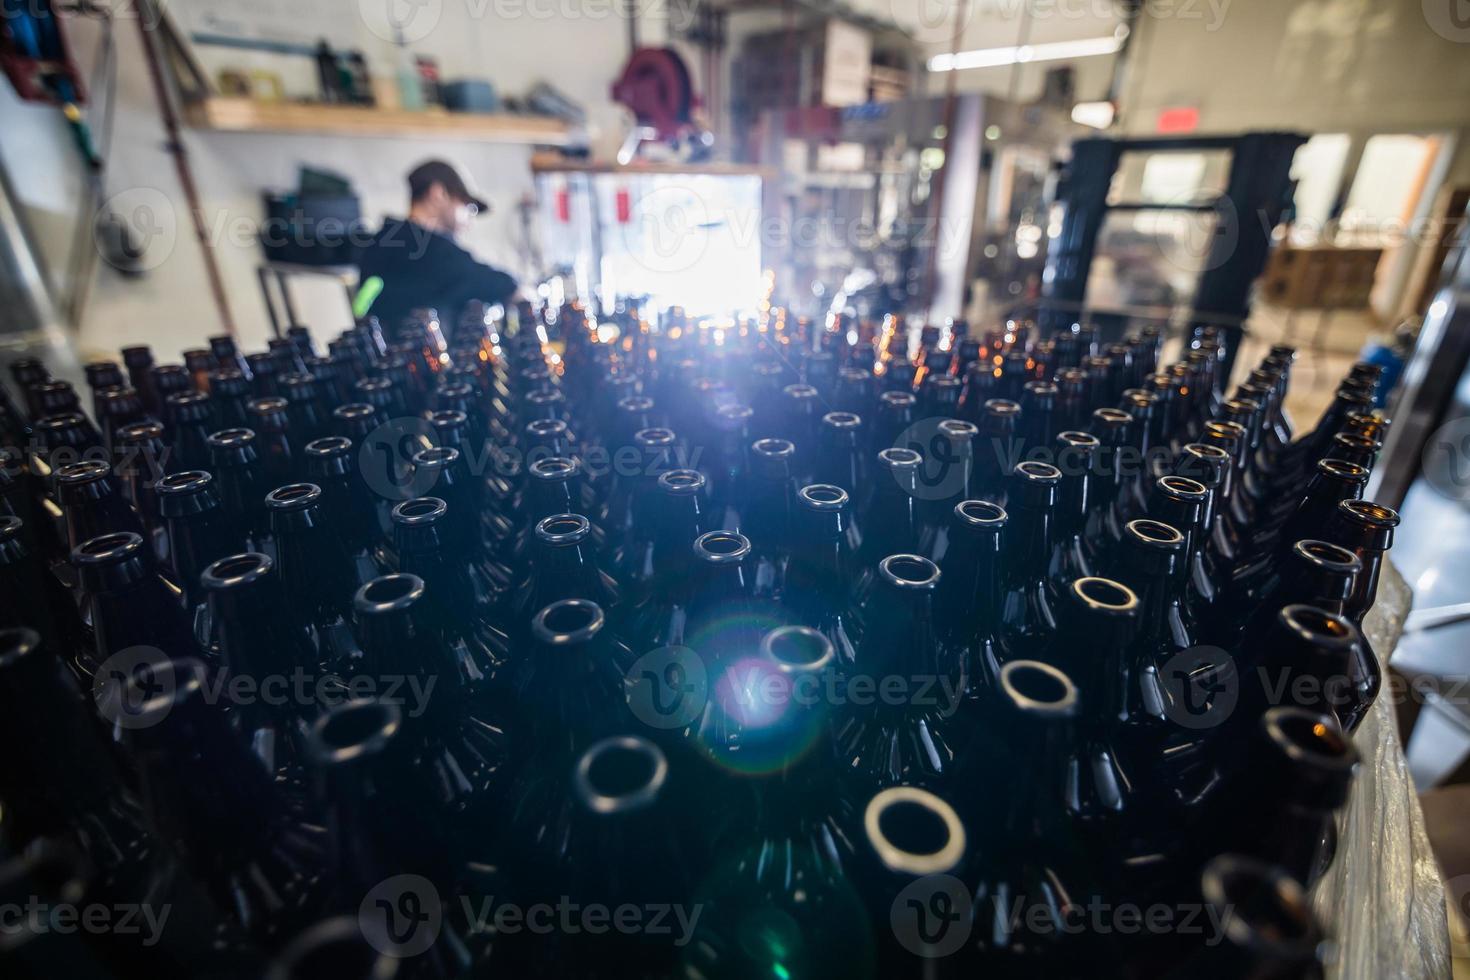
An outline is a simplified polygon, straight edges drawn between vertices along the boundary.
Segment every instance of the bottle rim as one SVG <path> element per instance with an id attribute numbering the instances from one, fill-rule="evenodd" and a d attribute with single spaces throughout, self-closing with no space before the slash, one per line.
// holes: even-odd
<path id="1" fill-rule="evenodd" d="M 606 815 L 631 812 L 648 807 L 656 801 L 667 780 L 669 769 L 667 757 L 653 742 L 640 736 L 622 735 L 605 738 L 590 746 L 576 763 L 573 782 L 581 802 L 595 813 Z M 597 767 L 620 763 L 626 767 L 629 761 L 642 766 L 631 774 L 642 779 L 626 788 L 619 786 L 620 792 L 609 792 L 605 784 L 599 785 Z M 626 778 L 630 773 L 620 771 L 619 776 Z"/>
<path id="2" fill-rule="evenodd" d="M 155 491 L 162 495 L 195 493 L 205 489 L 212 484 L 214 477 L 210 472 L 202 470 L 190 470 L 166 475 L 155 483 Z"/>
<path id="3" fill-rule="evenodd" d="M 1115 580 L 1098 576 L 1087 576 L 1073 581 L 1069 587 L 1069 594 L 1090 611 L 1122 615 L 1135 613 L 1141 605 L 1137 594 L 1126 585 Z"/>
<path id="4" fill-rule="evenodd" d="M 408 573 L 396 573 L 377 577 L 363 584 L 354 595 L 354 608 L 361 614 L 378 615 L 410 609 L 423 597 L 427 587 L 421 577 Z"/>
<path id="5" fill-rule="evenodd" d="M 962 523 L 970 527 L 1000 530 L 1008 524 L 1008 515 L 1005 509 L 999 505 L 989 501 L 979 500 L 965 500 L 957 504 L 954 509 L 955 516 Z"/>
<path id="6" fill-rule="evenodd" d="M 811 484 L 800 489 L 797 494 L 799 502 L 809 510 L 818 511 L 840 511 L 848 505 L 850 499 L 848 493 L 841 487 L 830 484 Z"/>
<path id="7" fill-rule="evenodd" d="M 1342 775 L 1351 774 L 1358 766 L 1361 756 L 1353 742 L 1342 730 L 1336 718 L 1330 715 L 1295 706 L 1276 706 L 1263 713 L 1261 725 L 1268 739 L 1291 760 L 1308 764 L 1319 770 L 1329 770 Z"/>
<path id="8" fill-rule="evenodd" d="M 748 538 L 739 532 L 726 530 L 714 530 L 700 535 L 694 542 L 692 546 L 695 555 L 704 562 L 716 565 L 740 563 L 751 554 L 752 546 Z"/>
<path id="9" fill-rule="evenodd" d="M 600 633 L 606 622 L 605 615 L 600 605 L 590 600 L 582 599 L 563 599 L 550 604 L 536 613 L 532 621 L 532 632 L 536 639 L 545 644 L 553 646 L 567 646 L 584 643 L 594 638 Z"/>
<path id="10" fill-rule="evenodd" d="M 546 517 L 539 521 L 534 529 L 538 540 L 546 544 L 553 546 L 580 543 L 590 535 L 591 525 L 589 519 L 582 515 L 570 513 L 563 513 Z"/>
<path id="11" fill-rule="evenodd" d="M 762 656 L 784 674 L 809 674 L 818 673 L 830 666 L 835 660 L 835 648 L 825 635 L 813 628 L 793 625 L 778 628 L 767 633 L 762 639 L 760 649 Z"/>
<path id="12" fill-rule="evenodd" d="M 254 584 L 268 577 L 274 569 L 274 562 L 269 555 L 257 552 L 244 552 L 221 558 L 211 563 L 201 575 L 201 582 L 207 590 L 216 591 Z"/>
<path id="13" fill-rule="evenodd" d="M 889 871 L 916 877 L 950 872 L 957 868 L 965 856 L 967 845 L 965 829 L 956 812 L 949 803 L 932 793 L 912 786 L 900 786 L 882 790 L 869 801 L 864 813 L 864 829 L 868 840 L 882 863 Z M 903 808 L 911 807 L 923 812 L 931 823 L 935 817 L 945 833 L 942 840 L 936 838 L 937 847 L 923 852 L 912 851 L 896 843 L 884 825 L 884 818 Z"/>
<path id="14" fill-rule="evenodd" d="M 318 503 L 322 496 L 322 489 L 316 484 L 303 482 L 281 486 L 273 490 L 265 498 L 267 508 L 276 511 L 292 511 L 306 509 Z"/>
<path id="15" fill-rule="evenodd" d="M 931 590 L 936 587 L 941 577 L 941 571 L 935 563 L 922 556 L 910 554 L 895 554 L 883 558 L 878 565 L 880 576 L 890 585 L 901 589 L 917 591 Z"/>
<path id="16" fill-rule="evenodd" d="M 332 707 L 312 724 L 308 739 L 311 757 L 320 764 L 342 764 L 379 754 L 389 745 L 402 726 L 402 713 L 396 704 L 378 699 L 358 698 Z"/>

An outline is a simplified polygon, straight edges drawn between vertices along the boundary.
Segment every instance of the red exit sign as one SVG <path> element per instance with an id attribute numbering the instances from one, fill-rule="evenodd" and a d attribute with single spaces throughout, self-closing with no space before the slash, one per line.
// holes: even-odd
<path id="1" fill-rule="evenodd" d="M 1156 131 L 1160 133 L 1172 134 L 1195 132 L 1198 128 L 1200 111 L 1197 107 L 1168 107 L 1159 111 L 1156 121 Z"/>

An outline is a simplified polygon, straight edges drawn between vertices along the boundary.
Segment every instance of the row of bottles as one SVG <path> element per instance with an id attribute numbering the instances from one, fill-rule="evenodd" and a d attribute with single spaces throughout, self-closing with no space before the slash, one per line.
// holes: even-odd
<path id="1" fill-rule="evenodd" d="M 366 320 L 318 351 L 302 328 L 245 357 L 227 337 L 161 365 L 143 347 L 87 368 L 88 400 L 35 361 L 14 361 L 0 416 L 9 465 L 0 470 L 0 571 L 9 597 L 0 622 L 0 726 L 12 753 L 0 776 L 0 894 L 174 911 L 148 935 L 29 929 L 0 959 L 17 976 L 303 976 L 880 977 L 956 975 L 1317 976 L 1329 947 L 1305 896 L 1333 859 L 1334 823 L 1359 763 L 1350 737 L 1379 693 L 1380 662 L 1361 633 L 1398 515 L 1361 497 L 1389 421 L 1372 410 L 1377 370 L 1356 365 L 1314 429 L 1296 433 L 1283 405 L 1295 354 L 1277 347 L 1227 397 L 1220 337 L 1205 329 L 1167 366 L 1152 332 L 1103 347 L 1082 327 L 1040 340 L 1025 323 L 975 336 L 873 332 L 842 320 L 697 324 L 673 310 L 656 330 L 627 308 L 596 324 L 583 309 L 519 307 L 503 319 L 467 318 L 448 341 L 432 316 L 412 319 L 391 339 Z M 1160 910 L 1157 928 L 1115 928 L 1122 907 Z"/>

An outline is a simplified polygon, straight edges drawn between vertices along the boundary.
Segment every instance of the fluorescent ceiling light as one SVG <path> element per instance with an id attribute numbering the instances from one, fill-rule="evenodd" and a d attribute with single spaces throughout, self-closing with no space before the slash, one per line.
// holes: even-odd
<path id="1" fill-rule="evenodd" d="M 1077 123 L 1099 129 L 1106 129 L 1112 124 L 1115 114 L 1115 105 L 1109 101 L 1096 101 L 1094 102 L 1080 102 L 1073 106 L 1071 113 L 1072 120 Z"/>
<path id="2" fill-rule="evenodd" d="M 928 63 L 929 71 L 936 72 L 1003 66 L 1019 63 L 1071 59 L 1116 53 L 1122 45 L 1123 38 L 1111 35 L 1106 37 L 1018 46 L 971 50 L 953 55 L 943 54 L 932 57 Z"/>

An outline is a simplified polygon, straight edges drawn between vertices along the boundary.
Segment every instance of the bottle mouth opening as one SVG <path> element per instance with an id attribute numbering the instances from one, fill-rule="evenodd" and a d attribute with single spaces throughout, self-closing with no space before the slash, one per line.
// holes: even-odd
<path id="1" fill-rule="evenodd" d="M 1232 942 L 1246 949 L 1278 951 L 1286 960 L 1311 956 L 1320 942 L 1320 932 L 1301 885 L 1279 870 L 1259 861 L 1234 855 L 1224 855 L 1212 861 L 1204 872 L 1202 887 L 1205 900 L 1224 913 L 1224 927 Z"/>
<path id="2" fill-rule="evenodd" d="M 597 603 L 583 599 L 567 599 L 552 603 L 538 612 L 532 622 L 533 633 L 540 642 L 552 645 L 566 645 L 585 642 L 597 636 L 606 621 L 603 611 Z"/>
<path id="3" fill-rule="evenodd" d="M 1132 612 L 1138 608 L 1139 602 L 1136 594 L 1127 586 L 1113 580 L 1095 576 L 1078 579 L 1072 583 L 1071 590 L 1087 607 L 1095 610 L 1119 613 Z"/>
<path id="4" fill-rule="evenodd" d="M 849 496 L 845 490 L 834 485 L 824 484 L 814 484 L 802 488 L 798 493 L 798 498 L 808 509 L 820 511 L 831 511 L 840 510 L 848 504 Z"/>
<path id="5" fill-rule="evenodd" d="M 401 502 L 393 508 L 391 516 L 395 524 L 405 526 L 416 526 L 434 523 L 447 514 L 448 506 L 444 500 L 434 497 L 423 497 Z"/>
<path id="6" fill-rule="evenodd" d="M 662 751 L 647 739 L 636 736 L 615 736 L 593 744 L 578 762 L 573 779 L 582 803 L 596 813 L 607 814 L 631 812 L 648 806 L 655 802 L 667 779 L 669 764 Z"/>
<path id="7" fill-rule="evenodd" d="M 202 574 L 201 579 L 207 589 L 219 589 L 251 583 L 259 580 L 270 573 L 274 563 L 270 557 L 261 553 L 248 552 L 226 557 L 213 562 Z"/>
<path id="8" fill-rule="evenodd" d="M 128 557 L 142 550 L 142 537 L 135 532 L 116 532 L 95 537 L 79 545 L 73 552 L 74 559 L 89 564 L 103 563 Z"/>
<path id="9" fill-rule="evenodd" d="M 749 406 L 741 404 L 722 405 L 717 409 L 716 416 L 725 423 L 737 424 L 749 421 L 754 415 L 753 409 Z"/>
<path id="10" fill-rule="evenodd" d="M 1357 765 L 1359 758 L 1357 750 L 1332 717 L 1299 708 L 1281 707 L 1267 710 L 1264 720 L 1266 729 L 1272 739 L 1286 748 L 1293 757 L 1312 761 L 1315 765 L 1348 771 Z"/>
<path id="11" fill-rule="evenodd" d="M 1176 499 L 1187 500 L 1194 502 L 1201 502 L 1208 497 L 1209 488 L 1203 483 L 1187 477 L 1177 476 L 1167 476 L 1160 478 L 1157 485 L 1170 496 Z"/>
<path id="12" fill-rule="evenodd" d="M 922 461 L 920 454 L 914 450 L 901 448 L 889 448 L 879 452 L 878 457 L 885 465 L 891 469 L 914 468 L 919 466 Z"/>
<path id="13" fill-rule="evenodd" d="M 1000 680 L 1004 692 L 1012 705 L 1028 713 L 1068 718 L 1076 711 L 1078 696 L 1075 686 L 1067 675 L 1053 666 L 1037 661 L 1015 660 L 1002 667 Z"/>
<path id="14" fill-rule="evenodd" d="M 1369 476 L 1368 470 L 1360 465 L 1346 461 L 1332 458 L 1324 458 L 1318 462 L 1318 471 L 1324 474 L 1356 482 L 1365 482 Z"/>
<path id="15" fill-rule="evenodd" d="M 979 435 L 978 427 L 967 421 L 951 419 L 945 419 L 938 424 L 938 430 L 952 440 L 967 440 L 975 438 Z"/>
<path id="16" fill-rule="evenodd" d="M 111 473 L 109 464 L 96 460 L 89 460 L 67 465 L 57 471 L 56 475 L 59 482 L 73 485 L 95 482 L 103 479 Z"/>
<path id="17" fill-rule="evenodd" d="M 693 547 L 697 556 L 704 561 L 715 564 L 737 563 L 747 557 L 751 551 L 750 541 L 743 535 L 737 532 L 719 530 L 705 533 L 695 540 Z"/>
<path id="18" fill-rule="evenodd" d="M 445 427 L 463 425 L 467 423 L 467 415 L 463 411 L 455 410 L 437 410 L 430 414 L 430 423 L 437 427 Z M 447 389 L 441 389 L 441 394 L 447 393 Z"/>
<path id="19" fill-rule="evenodd" d="M 397 573 L 376 578 L 361 586 L 354 599 L 354 607 L 363 613 L 378 614 L 410 608 L 424 593 L 425 585 L 422 579 L 415 575 L 404 573 Z"/>
<path id="20" fill-rule="evenodd" d="M 284 398 L 276 397 L 265 397 L 251 400 L 246 406 L 252 413 L 261 415 L 274 414 L 285 412 L 288 404 Z"/>
<path id="21" fill-rule="evenodd" d="M 164 431 L 162 425 L 155 421 L 144 421 L 127 425 L 117 430 L 117 435 L 120 442 L 127 444 L 145 442 L 162 437 Z"/>
<path id="22" fill-rule="evenodd" d="M 1245 427 L 1238 422 L 1213 420 L 1205 423 L 1206 431 L 1230 440 L 1239 440 L 1245 435 Z"/>
<path id="23" fill-rule="evenodd" d="M 313 754 L 320 763 L 343 763 L 380 752 L 387 746 L 401 726 L 401 712 L 396 705 L 380 700 L 358 699 L 336 707 L 316 721 L 312 729 Z"/>
<path id="24" fill-rule="evenodd" d="M 625 413 L 639 414 L 651 411 L 654 407 L 654 402 L 651 397 L 640 395 L 626 397 L 618 402 L 618 408 Z"/>
<path id="25" fill-rule="evenodd" d="M 360 403 L 351 403 L 340 406 L 334 410 L 333 415 L 337 418 L 343 420 L 355 420 L 369 418 L 375 415 L 376 409 L 370 404 Z"/>
<path id="26" fill-rule="evenodd" d="M 659 484 L 667 492 L 682 495 L 694 494 L 704 489 L 706 482 L 705 477 L 696 470 L 686 469 L 668 471 L 659 477 Z"/>
<path id="27" fill-rule="evenodd" d="M 1284 607 L 1278 614 L 1279 619 L 1289 631 L 1311 642 L 1343 649 L 1355 644 L 1358 638 L 1358 630 L 1344 618 L 1324 610 L 1306 604 L 1294 604 Z"/>
<path id="28" fill-rule="evenodd" d="M 1347 432 L 1340 432 L 1333 437 L 1333 441 L 1339 445 L 1345 446 L 1358 451 L 1371 452 L 1376 450 L 1380 445 L 1377 441 L 1366 436 Z"/>
<path id="29" fill-rule="evenodd" d="M 1095 409 L 1092 415 L 1093 419 L 1110 426 L 1122 426 L 1130 424 L 1134 417 L 1127 412 L 1119 409 L 1105 408 Z"/>
<path id="30" fill-rule="evenodd" d="M 822 670 L 831 664 L 835 657 L 835 649 L 830 641 L 820 632 L 809 627 L 789 626 L 770 631 L 762 640 L 762 652 L 782 671 L 788 673 L 814 673 Z"/>
<path id="31" fill-rule="evenodd" d="M 339 436 L 319 438 L 305 445 L 305 453 L 309 456 L 321 458 L 327 458 L 344 455 L 352 449 L 352 440 Z"/>
<path id="32" fill-rule="evenodd" d="M 526 431 L 534 437 L 543 438 L 550 436 L 562 436 L 569 430 L 567 425 L 563 420 L 541 419 L 532 421 L 526 425 Z"/>
<path id="33" fill-rule="evenodd" d="M 940 570 L 936 564 L 928 559 L 915 555 L 902 554 L 888 556 L 879 562 L 879 572 L 889 584 L 903 589 L 918 590 L 931 589 L 936 586 L 940 578 Z"/>
<path id="34" fill-rule="evenodd" d="M 967 841 L 964 828 L 955 811 L 947 802 L 931 793 L 914 787 L 895 787 L 879 792 L 869 803 L 864 814 L 864 828 L 869 842 L 881 861 L 890 871 L 912 876 L 946 873 L 957 868 L 964 856 Z"/>
<path id="35" fill-rule="evenodd" d="M 1141 542 L 1168 550 L 1184 546 L 1184 536 L 1179 530 L 1168 524 L 1150 519 L 1139 519 L 1129 522 L 1126 526 L 1129 532 Z"/>
<path id="36" fill-rule="evenodd" d="M 1358 500 L 1350 500 L 1339 503 L 1339 509 L 1343 515 L 1358 523 L 1378 529 L 1388 530 L 1398 527 L 1401 522 L 1400 514 L 1393 509 L 1370 501 Z"/>
<path id="37" fill-rule="evenodd" d="M 59 430 L 85 424 L 85 419 L 81 414 L 74 412 L 66 412 L 45 417 L 36 423 L 36 427 L 48 431 Z"/>
<path id="38" fill-rule="evenodd" d="M 787 397 L 795 399 L 808 400 L 816 398 L 818 395 L 816 388 L 808 384 L 796 383 L 784 387 L 783 392 Z"/>
<path id="39" fill-rule="evenodd" d="M 789 441 L 782 439 L 767 438 L 758 440 L 752 444 L 752 449 L 757 455 L 771 459 L 780 459 L 792 457 L 795 453 L 795 445 Z"/>
<path id="40" fill-rule="evenodd" d="M 880 397 L 880 401 L 884 404 L 891 407 L 911 407 L 916 404 L 917 399 L 912 393 L 901 391 L 885 391 Z"/>
<path id="41" fill-rule="evenodd" d="M 1016 401 L 994 398 L 985 401 L 982 407 L 985 414 L 989 416 L 1011 416 L 1020 414 L 1022 408 Z"/>
<path id="42" fill-rule="evenodd" d="M 1058 468 L 1054 465 L 1037 461 L 1027 461 L 1016 465 L 1013 474 L 1027 481 L 1035 483 L 1054 484 L 1060 482 L 1062 474 Z"/>
<path id="43" fill-rule="evenodd" d="M 536 534 L 539 540 L 552 545 L 571 544 L 585 539 L 590 532 L 590 521 L 582 515 L 570 514 L 559 514 L 543 518 L 536 526 Z"/>
<path id="44" fill-rule="evenodd" d="M 32 629 L 18 627 L 0 630 L 0 668 L 10 667 L 22 661 L 41 646 L 41 636 Z"/>
<path id="45" fill-rule="evenodd" d="M 1361 562 L 1353 553 L 1341 547 L 1324 541 L 1308 539 L 1299 541 L 1294 546 L 1295 553 L 1316 567 L 1342 573 L 1356 573 L 1361 571 Z"/>
<path id="46" fill-rule="evenodd" d="M 665 428 L 648 428 L 638 431 L 635 435 L 635 441 L 644 446 L 651 447 L 659 447 L 671 445 L 675 442 L 676 436 L 672 430 Z"/>
<path id="47" fill-rule="evenodd" d="M 392 383 L 389 379 L 380 377 L 360 379 L 355 386 L 358 391 L 371 391 L 371 392 L 391 390 Z"/>
<path id="48" fill-rule="evenodd" d="M 413 456 L 412 461 L 416 467 L 450 467 L 460 459 L 460 451 L 452 447 L 435 447 L 419 451 Z"/>
<path id="49" fill-rule="evenodd" d="M 19 536 L 23 527 L 23 521 L 19 518 L 12 515 L 0 515 L 0 541 L 9 541 Z"/>
<path id="50" fill-rule="evenodd" d="M 840 429 L 855 429 L 861 425 L 861 418 L 857 414 L 848 412 L 832 412 L 823 415 L 823 423 L 830 427 Z"/>
<path id="51" fill-rule="evenodd" d="M 207 441 L 211 446 L 229 448 L 241 446 L 251 443 L 255 438 L 255 432 L 247 428 L 232 428 L 214 432 L 208 436 Z"/>
<path id="52" fill-rule="evenodd" d="M 1057 442 L 1072 448 L 1083 449 L 1098 449 L 1102 443 L 1093 434 L 1072 430 L 1060 432 L 1057 437 Z"/>
<path id="53" fill-rule="evenodd" d="M 155 486 L 156 491 L 163 494 L 196 492 L 208 487 L 213 481 L 212 474 L 206 471 L 196 470 L 171 474 L 159 480 Z"/>
<path id="54" fill-rule="evenodd" d="M 1192 456 L 1212 461 L 1225 462 L 1230 459 L 1229 453 L 1217 446 L 1198 443 L 1192 443 L 1185 446 L 1183 451 Z"/>
<path id="55" fill-rule="evenodd" d="M 302 483 L 280 487 L 270 492 L 265 499 L 268 507 L 277 510 L 290 510 L 303 509 L 316 503 L 321 499 L 322 491 L 316 484 Z"/>
<path id="56" fill-rule="evenodd" d="M 978 500 L 967 500 L 956 505 L 954 512 L 961 521 L 974 527 L 1003 528 L 1008 520 L 1008 515 L 1002 507 L 990 502 Z"/>
<path id="57" fill-rule="evenodd" d="M 530 474 L 538 479 L 550 481 L 568 478 L 576 474 L 578 466 L 575 460 L 565 457 L 550 457 L 533 462 L 529 469 Z"/>

